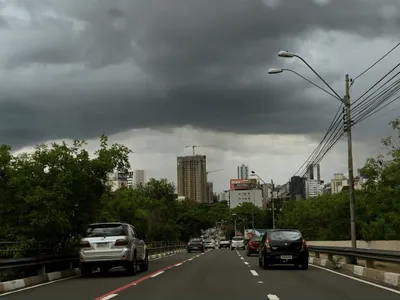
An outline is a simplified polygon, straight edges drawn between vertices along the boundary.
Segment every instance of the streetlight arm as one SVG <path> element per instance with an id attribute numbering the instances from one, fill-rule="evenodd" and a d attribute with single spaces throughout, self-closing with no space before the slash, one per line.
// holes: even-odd
<path id="1" fill-rule="evenodd" d="M 294 57 L 296 57 L 300 59 L 317 77 L 338 97 L 336 98 L 340 99 L 344 104 L 344 101 L 338 94 L 323 78 L 307 63 L 305 59 L 304 59 L 300 56 L 295 54 Z"/>
<path id="2" fill-rule="evenodd" d="M 322 87 L 313 82 L 297 72 L 293 70 L 289 69 L 282 69 L 282 70 L 291 72 L 298 76 L 309 83 L 323 91 L 331 96 L 337 100 L 343 102 L 343 100 Z"/>

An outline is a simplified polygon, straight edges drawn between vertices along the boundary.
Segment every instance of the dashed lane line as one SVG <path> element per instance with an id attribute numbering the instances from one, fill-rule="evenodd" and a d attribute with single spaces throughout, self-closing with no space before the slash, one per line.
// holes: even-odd
<path id="1" fill-rule="evenodd" d="M 250 272 L 251 272 L 253 276 L 259 276 L 259 274 L 254 270 L 250 270 Z"/>
<path id="2" fill-rule="evenodd" d="M 117 294 L 111 294 L 105 297 L 101 298 L 101 300 L 108 300 L 117 296 L 119 295 Z"/>
<path id="3" fill-rule="evenodd" d="M 267 296 L 269 300 L 279 300 L 279 299 L 276 295 L 270 294 L 267 295 Z"/>
<path id="4" fill-rule="evenodd" d="M 160 271 L 150 276 L 151 277 L 153 278 L 160 275 L 164 273 L 164 271 Z"/>

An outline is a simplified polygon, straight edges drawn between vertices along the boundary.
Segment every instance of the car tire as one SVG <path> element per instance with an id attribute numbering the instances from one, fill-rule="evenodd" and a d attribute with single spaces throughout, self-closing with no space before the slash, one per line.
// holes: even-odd
<path id="1" fill-rule="evenodd" d="M 149 263 L 148 252 L 146 251 L 145 259 L 144 260 L 140 266 L 140 271 L 144 272 L 148 271 L 149 267 Z"/>
<path id="2" fill-rule="evenodd" d="M 204 247 L 202 250 L 201 248 L 201 252 L 205 252 L 205 251 Z"/>
<path id="3" fill-rule="evenodd" d="M 82 277 L 88 277 L 92 276 L 93 272 L 93 270 L 91 266 L 89 265 L 82 264 L 80 267 L 80 269 Z"/>
<path id="4" fill-rule="evenodd" d="M 191 250 L 189 249 L 186 251 L 189 253 L 191 253 Z"/>
<path id="5" fill-rule="evenodd" d="M 134 276 L 137 274 L 137 268 L 138 266 L 136 256 L 136 251 L 133 256 L 133 260 L 129 262 L 127 266 L 126 265 L 126 269 L 129 275 Z"/>
<path id="6" fill-rule="evenodd" d="M 264 255 L 263 257 L 262 264 L 262 268 L 265 270 L 269 268 L 269 264 L 266 258 L 265 257 Z"/>
<path id="7" fill-rule="evenodd" d="M 308 270 L 309 266 L 309 265 L 308 261 L 304 261 L 301 265 L 301 269 L 304 270 Z"/>
<path id="8" fill-rule="evenodd" d="M 249 258 L 251 255 L 251 254 L 249 250 L 247 250 L 246 254 Z"/>
<path id="9" fill-rule="evenodd" d="M 258 257 L 258 261 L 259 267 L 260 267 L 264 266 L 262 264 L 262 259 L 261 261 L 260 257 Z"/>

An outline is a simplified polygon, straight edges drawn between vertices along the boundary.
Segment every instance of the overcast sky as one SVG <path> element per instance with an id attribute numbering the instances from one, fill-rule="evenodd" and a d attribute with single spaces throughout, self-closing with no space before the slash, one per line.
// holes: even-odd
<path id="1" fill-rule="evenodd" d="M 88 139 L 91 150 L 97 146 L 96 140 L 104 132 L 114 140 L 128 146 L 136 153 L 131 157 L 132 169 L 145 169 L 146 177 L 164 177 L 176 182 L 176 156 L 191 153 L 190 144 L 213 146 L 196 149 L 197 153 L 207 155 L 208 170 L 225 169 L 209 175 L 210 181 L 214 181 L 216 191 L 227 189 L 229 178 L 236 178 L 236 165 L 246 164 L 264 179 L 282 183 L 295 173 L 321 139 L 340 103 L 288 71 L 277 75 L 268 75 L 267 70 L 273 67 L 289 68 L 320 84 L 317 78 L 298 60 L 277 57 L 277 51 L 286 50 L 302 55 L 342 96 L 344 92 L 344 74 L 349 73 L 353 79 L 399 42 L 400 0 L 121 0 L 2 0 L 0 6 L 0 77 L 0 143 L 11 144 L 16 151 L 24 151 L 38 143 L 57 140 Z M 367 157 L 383 151 L 379 138 L 391 133 L 387 123 L 399 114 L 400 101 L 395 103 L 356 126 L 354 132 L 354 151 L 356 167 L 361 166 Z M 375 67 L 357 80 L 351 90 L 354 100 L 399 62 L 400 46 Z M 343 141 L 335 146 L 321 163 L 322 176 L 329 181 L 335 172 L 346 172 L 346 146 Z"/>

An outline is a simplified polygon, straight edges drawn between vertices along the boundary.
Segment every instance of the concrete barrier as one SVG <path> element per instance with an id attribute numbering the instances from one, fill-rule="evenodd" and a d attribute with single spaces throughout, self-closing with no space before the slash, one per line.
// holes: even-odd
<path id="1" fill-rule="evenodd" d="M 309 257 L 309 263 L 315 265 L 340 272 L 349 275 L 379 284 L 399 290 L 400 290 L 400 273 L 388 272 L 376 269 L 368 268 L 362 266 L 349 264 L 335 261 L 334 260 L 317 258 L 315 257 Z"/>
<path id="2" fill-rule="evenodd" d="M 56 272 L 46 273 L 42 275 L 35 276 L 9 281 L 4 282 L 0 282 L 0 294 L 1 294 L 28 287 L 60 279 L 65 278 L 72 277 L 80 275 L 80 268 L 73 268 L 75 269 L 70 269 Z M 172 255 L 179 252 L 185 252 L 187 249 L 182 249 L 178 250 L 170 251 L 151 255 L 149 255 L 149 260 L 152 260 Z"/>
<path id="3" fill-rule="evenodd" d="M 376 240 L 372 241 L 357 241 L 357 248 L 372 249 L 381 250 L 400 251 L 400 241 L 396 240 Z M 322 246 L 343 247 L 351 247 L 351 241 L 343 240 L 341 241 L 307 241 L 308 246 L 309 245 L 316 246 Z"/>

